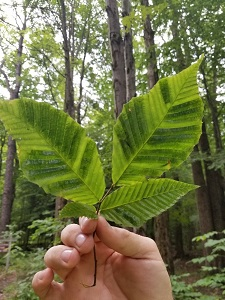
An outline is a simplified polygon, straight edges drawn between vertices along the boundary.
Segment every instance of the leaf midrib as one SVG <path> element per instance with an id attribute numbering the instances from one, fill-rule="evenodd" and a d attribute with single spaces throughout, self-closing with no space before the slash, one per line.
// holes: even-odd
<path id="1" fill-rule="evenodd" d="M 161 193 L 154 194 L 148 197 L 144 197 L 138 200 L 132 201 L 130 201 L 124 204 L 124 203 L 121 205 L 114 206 L 108 207 L 108 206 L 105 208 L 103 207 L 102 211 L 104 211 L 116 208 L 117 207 L 123 207 L 123 206 L 138 202 L 142 201 L 144 199 L 148 199 L 154 196 L 155 197 L 159 196 L 170 193 L 166 191 L 165 191 Z M 174 189 L 171 191 L 179 191 L 177 190 L 181 191 L 185 190 L 185 186 L 182 186 L 184 187 Z M 195 188 L 194 187 L 194 185 L 192 189 L 191 189 L 191 185 L 189 185 L 190 187 L 189 191 L 190 191 Z M 179 196 L 182 197 L 182 196 L 183 195 Z M 186 186 L 188 185 L 187 183 Z"/>
<path id="2" fill-rule="evenodd" d="M 181 90 L 182 90 L 184 85 L 185 85 L 186 81 L 190 76 L 191 78 L 191 73 L 189 77 L 188 75 L 185 81 L 177 94 L 176 98 L 175 99 L 172 103 L 172 104 L 167 111 L 167 112 L 162 119 L 158 124 L 158 127 L 155 127 L 153 131 L 152 130 L 153 134 L 150 137 L 149 136 L 138 150 L 136 153 L 136 155 L 133 155 L 132 158 L 125 168 L 123 172 L 116 182 L 115 181 L 115 186 L 116 186 L 118 182 L 119 182 L 123 175 L 132 163 L 135 157 L 137 157 L 139 153 L 144 147 L 147 143 L 149 139 L 153 136 L 154 132 L 159 128 L 162 123 L 170 110 L 173 106 L 173 104 L 177 101 L 178 95 L 179 95 Z M 170 78 L 166 78 L 167 80 Z M 135 107 L 134 105 L 134 109 L 136 109 Z M 151 93 L 152 89 L 150 92 Z M 160 90 L 161 92 L 161 89 Z M 129 120 L 130 122 L 130 119 Z"/>
<path id="3" fill-rule="evenodd" d="M 97 196 L 89 187 L 84 180 L 82 180 L 81 176 L 74 171 L 74 170 L 67 162 L 63 157 L 58 150 L 55 149 L 45 137 L 41 131 L 42 130 L 36 130 L 37 134 L 42 138 L 43 138 L 45 142 L 51 150 L 53 149 L 56 154 L 60 157 L 65 164 L 67 166 L 72 170 L 72 174 L 73 172 L 81 181 L 94 196 L 97 200 L 96 202 L 100 201 L 99 200 Z M 32 128 L 32 130 L 36 129 L 35 125 L 33 125 L 28 122 L 27 123 L 27 119 L 24 119 L 24 125 L 27 125 Z M 13 111 L 15 118 L 16 116 L 18 120 L 19 119 L 20 124 L 21 123 L 20 118 L 16 115 L 14 111 Z M 34 110 L 33 102 L 32 105 L 32 106 Z M 68 118 L 70 116 L 66 116 L 68 120 Z M 60 115 L 57 117 L 60 118 Z M 49 129 L 48 127 L 48 131 L 49 133 Z M 87 138 L 89 137 L 84 136 Z M 20 143 L 20 141 L 17 142 Z M 21 101 L 23 100 L 18 100 Z M 18 112 L 18 107 L 17 110 Z M 23 114 L 22 117 L 23 119 Z M 75 122 L 74 119 L 73 121 Z M 35 115 L 35 112 L 34 113 Z M 67 120 L 66 121 L 67 123 Z"/>

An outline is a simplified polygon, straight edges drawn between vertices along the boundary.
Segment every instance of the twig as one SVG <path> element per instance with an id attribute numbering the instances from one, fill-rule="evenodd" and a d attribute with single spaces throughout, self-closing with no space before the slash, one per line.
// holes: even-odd
<path id="1" fill-rule="evenodd" d="M 96 250 L 95 243 L 93 249 L 94 263 L 94 267 L 93 284 L 91 285 L 87 285 L 83 283 L 81 284 L 86 288 L 88 288 L 96 286 L 97 278 L 97 259 Z M 98 206 L 96 212 L 97 216 L 99 214 L 101 205 L 107 196 L 111 191 L 114 186 L 115 185 L 111 185 L 111 187 L 109 189 L 98 203 Z M 96 229 L 93 233 L 93 238 L 95 237 L 96 231 Z"/>

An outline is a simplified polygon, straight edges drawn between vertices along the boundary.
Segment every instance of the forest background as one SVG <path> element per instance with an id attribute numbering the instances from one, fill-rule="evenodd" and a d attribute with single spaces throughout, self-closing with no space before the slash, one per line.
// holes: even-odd
<path id="1" fill-rule="evenodd" d="M 179 168 L 165 174 L 166 177 L 200 185 L 196 192 L 191 192 L 168 211 L 149 221 L 143 227 L 132 230 L 155 239 L 171 275 L 180 272 L 178 263 L 203 255 L 208 258 L 212 253 L 212 248 L 191 241 L 196 236 L 204 236 L 200 240 L 209 237 L 208 232 L 222 232 L 225 228 L 224 129 L 225 108 L 224 104 L 225 82 L 225 38 L 225 4 L 218 0 L 153 0 L 90 1 L 60 0 L 45 1 L 41 0 L 14 1 L 8 2 L 0 0 L 0 98 L 8 100 L 28 98 L 41 102 L 46 102 L 57 108 L 65 111 L 87 130 L 88 135 L 96 141 L 109 186 L 112 145 L 112 132 L 115 121 L 125 103 L 135 96 L 146 93 L 154 86 L 158 79 L 180 72 L 196 60 L 204 53 L 205 59 L 201 66 L 198 81 L 205 108 L 201 137 L 187 161 Z M 35 253 L 39 265 L 45 249 L 54 244 L 58 238 L 57 234 L 66 223 L 58 218 L 58 213 L 64 204 L 64 200 L 45 194 L 43 190 L 25 178 L 19 166 L 15 143 L 0 123 L 0 209 L 1 213 L 0 226 L 0 235 L 9 230 L 17 239 L 11 261 L 16 267 L 16 281 L 23 280 L 27 271 L 25 261 Z M 207 267 L 221 272 L 224 267 L 223 254 L 225 250 L 223 236 L 219 234 L 220 246 L 220 260 L 217 254 L 211 258 L 214 264 Z M 20 285 L 19 292 L 10 299 L 36 299 L 26 284 L 30 273 L 25 276 L 24 285 Z M 175 284 L 177 299 L 198 299 L 192 285 L 184 288 L 191 293 L 186 298 Z M 33 272 L 37 271 L 37 266 L 34 261 Z M 216 292 L 206 291 L 210 295 Z M 207 269 L 208 275 L 212 269 Z M 181 267 L 186 269 L 186 264 Z"/>

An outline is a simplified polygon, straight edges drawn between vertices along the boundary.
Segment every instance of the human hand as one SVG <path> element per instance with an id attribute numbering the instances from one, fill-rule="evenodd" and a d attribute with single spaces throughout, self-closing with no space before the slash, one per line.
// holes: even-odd
<path id="1" fill-rule="evenodd" d="M 69 225 L 62 231 L 61 238 L 64 245 L 54 246 L 47 251 L 45 258 L 46 269 L 35 274 L 32 284 L 35 292 L 41 300 L 128 300 L 173 300 L 170 279 L 155 242 L 149 238 L 140 236 L 124 229 L 110 226 L 103 217 L 99 216 L 98 220 L 92 220 L 85 218 L 80 218 L 80 225 L 74 224 Z M 97 259 L 97 279 L 96 286 L 92 287 L 85 287 L 85 285 L 92 285 L 94 278 L 94 264 L 93 249 L 95 243 Z M 62 279 L 63 283 L 54 282 L 54 272 Z M 96 229 L 96 234 L 93 239 L 93 233 Z"/>

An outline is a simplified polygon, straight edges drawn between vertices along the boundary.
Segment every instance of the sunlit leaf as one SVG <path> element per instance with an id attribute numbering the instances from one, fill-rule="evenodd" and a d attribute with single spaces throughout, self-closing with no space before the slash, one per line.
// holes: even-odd
<path id="1" fill-rule="evenodd" d="M 95 219 L 97 218 L 96 211 L 95 207 L 80 203 L 76 202 L 71 202 L 67 204 L 66 204 L 60 212 L 60 217 L 65 218 L 74 217 L 72 218 L 77 218 L 81 216 L 85 216 L 89 218 Z"/>
<path id="2" fill-rule="evenodd" d="M 160 179 L 151 179 L 147 181 L 128 186 L 124 186 L 111 193 L 104 201 L 101 207 L 101 214 L 108 219 L 124 226 L 140 226 L 149 219 L 158 215 L 169 208 L 188 192 L 196 188 L 195 185 L 185 183 L 169 179 L 162 178 Z"/>
<path id="3" fill-rule="evenodd" d="M 65 113 L 54 108 L 47 104 L 37 102 L 30 100 L 24 100 L 20 100 L 4 101 L 0 101 L 0 117 L 9 133 L 17 140 L 20 164 L 25 176 L 31 181 L 39 185 L 48 193 L 68 199 L 89 204 L 96 203 L 102 196 L 105 189 L 104 176 L 96 146 L 93 140 L 87 137 L 84 129 Z"/>
<path id="4" fill-rule="evenodd" d="M 203 103 L 199 95 L 196 77 L 199 66 L 202 60 L 202 57 L 199 61 L 177 75 L 162 79 L 155 86 L 148 94 L 134 98 L 125 105 L 114 127 L 113 143 L 112 172 L 113 183 L 117 185 L 130 184 L 150 178 L 159 177 L 162 173 L 180 165 L 188 156 L 191 152 L 193 147 L 198 141 L 201 132 L 203 109 Z"/>

